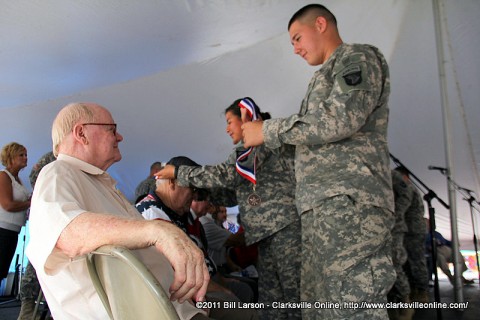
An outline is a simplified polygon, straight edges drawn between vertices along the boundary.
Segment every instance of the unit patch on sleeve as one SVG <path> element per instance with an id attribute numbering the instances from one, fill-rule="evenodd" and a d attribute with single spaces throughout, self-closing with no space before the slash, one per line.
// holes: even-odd
<path id="1" fill-rule="evenodd" d="M 357 66 L 351 66 L 342 71 L 342 76 L 346 84 L 350 86 L 355 86 L 361 84 L 363 79 L 362 78 L 362 74 L 360 66 L 356 65 Z"/>
<path id="2" fill-rule="evenodd" d="M 341 92 L 347 93 L 352 91 L 361 90 L 369 90 L 368 72 L 366 71 L 365 64 L 361 63 L 354 63 L 345 67 L 339 71 L 336 75 L 336 80 L 341 89 Z"/>

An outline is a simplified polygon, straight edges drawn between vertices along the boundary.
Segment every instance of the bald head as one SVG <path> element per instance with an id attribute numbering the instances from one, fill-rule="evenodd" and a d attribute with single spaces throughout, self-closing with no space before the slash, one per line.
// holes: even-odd
<path id="1" fill-rule="evenodd" d="M 53 123 L 52 128 L 52 133 L 53 151 L 55 156 L 58 156 L 58 150 L 59 146 L 63 143 L 66 136 L 72 132 L 75 125 L 84 122 L 88 123 L 94 121 L 94 109 L 101 106 L 91 103 L 71 103 L 62 108 L 61 110 L 57 115 Z"/>
<path id="2" fill-rule="evenodd" d="M 61 153 L 75 157 L 94 165 L 103 170 L 105 170 L 113 163 L 120 160 L 121 156 L 118 147 L 118 143 L 124 139 L 116 130 L 116 126 L 110 113 L 106 108 L 94 103 L 78 102 L 80 103 L 71 103 L 67 105 L 59 112 L 52 125 L 52 133 L 53 151 L 55 156 Z"/>

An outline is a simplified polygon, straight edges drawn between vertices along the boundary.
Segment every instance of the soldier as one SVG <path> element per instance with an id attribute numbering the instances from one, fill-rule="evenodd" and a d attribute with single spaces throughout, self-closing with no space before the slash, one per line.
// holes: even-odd
<path id="1" fill-rule="evenodd" d="M 404 180 L 402 174 L 397 170 L 392 170 L 392 184 L 394 193 L 395 205 L 395 224 L 392 230 L 392 258 L 397 276 L 395 283 L 388 295 L 388 300 L 394 302 L 410 302 L 410 287 L 408 278 L 403 268 L 407 260 L 407 252 L 404 245 L 404 238 L 408 228 L 405 219 L 405 213 L 410 207 L 414 193 L 414 188 L 411 184 L 407 184 Z M 411 319 L 413 315 L 413 309 L 388 309 L 390 319 Z"/>
<path id="2" fill-rule="evenodd" d="M 405 212 L 405 222 L 408 229 L 404 239 L 404 245 L 408 254 L 408 258 L 404 268 L 409 280 L 411 290 L 410 301 L 429 302 L 428 289 L 428 272 L 425 255 L 425 240 L 426 228 L 424 220 L 424 209 L 423 200 L 418 190 L 410 180 L 408 172 L 404 167 L 399 167 L 395 169 L 402 174 L 403 179 L 412 191 L 410 204 L 408 208 Z"/>
<path id="3" fill-rule="evenodd" d="M 312 4 L 304 7 L 294 14 L 288 25 L 290 39 L 296 53 L 313 66 L 322 65 L 312 78 L 299 112 L 286 118 L 243 123 L 243 139 L 246 147 L 262 145 L 272 150 L 287 145 L 295 145 L 296 203 L 301 215 L 302 233 L 302 254 L 301 301 L 357 302 L 361 301 L 387 302 L 387 294 L 396 278 L 391 259 L 391 231 L 394 221 L 393 216 L 394 206 L 387 141 L 388 101 L 390 90 L 389 72 L 387 62 L 377 48 L 367 45 L 343 43 L 338 32 L 336 18 L 327 8 L 318 4 Z M 354 318 L 385 319 L 388 312 L 384 309 L 328 309 L 313 308 L 301 310 L 305 319 L 345 319 Z"/>
<path id="4" fill-rule="evenodd" d="M 241 167 L 246 168 L 253 168 L 254 157 L 258 169 L 255 173 L 256 185 L 236 171 L 236 163 L 238 156 L 247 150 L 242 146 L 241 115 L 239 103 L 246 100 L 250 101 L 261 118 L 265 119 L 271 116 L 267 113 L 261 113 L 257 106 L 251 98 L 237 99 L 225 111 L 225 116 L 227 123 L 227 131 L 236 147 L 227 161 L 216 165 L 199 167 L 187 166 L 172 167 L 168 165 L 155 175 L 160 178 L 177 178 L 180 185 L 191 185 L 201 188 L 225 188 L 235 191 L 243 226 L 245 230 L 245 241 L 247 246 L 258 242 L 259 257 L 257 266 L 258 274 L 258 301 L 265 304 L 267 308 L 259 310 L 260 318 L 265 319 L 301 319 L 300 309 L 274 309 L 270 307 L 273 302 L 299 302 L 299 283 L 300 257 L 297 252 L 300 245 L 300 223 L 294 200 L 295 180 L 293 166 L 293 148 L 289 146 L 284 146 L 285 152 L 279 155 L 261 146 L 251 153 L 241 161 Z M 218 201 L 217 197 L 211 200 Z"/>
<path id="5" fill-rule="evenodd" d="M 28 320 L 32 319 L 33 314 L 35 306 L 35 300 L 39 293 L 40 289 L 40 285 L 34 268 L 28 260 L 25 272 L 22 278 L 20 290 L 21 308 L 19 313 L 18 320 Z M 43 155 L 33 167 L 30 173 L 29 178 L 31 185 L 32 189 L 34 188 L 37 177 L 43 167 L 56 159 L 52 151 L 50 151 Z"/>

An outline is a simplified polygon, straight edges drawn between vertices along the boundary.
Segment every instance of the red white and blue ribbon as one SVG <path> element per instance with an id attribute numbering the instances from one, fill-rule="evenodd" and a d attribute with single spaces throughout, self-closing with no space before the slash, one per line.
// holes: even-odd
<path id="1" fill-rule="evenodd" d="M 241 109 L 243 108 L 247 110 L 248 114 L 252 121 L 254 121 L 258 119 L 258 115 L 255 108 L 255 103 L 249 98 L 244 98 L 239 102 L 239 106 Z"/>
<path id="2" fill-rule="evenodd" d="M 249 147 L 249 148 L 242 152 L 236 161 L 236 169 L 239 174 L 251 182 L 256 186 L 256 165 L 255 152 L 253 147 Z M 248 98 L 243 98 L 239 103 L 239 107 L 246 109 L 248 114 L 253 121 L 258 119 L 258 115 L 255 108 L 255 104 L 252 100 Z M 249 157 L 251 153 L 254 158 L 253 163 L 253 169 L 239 164 Z"/>

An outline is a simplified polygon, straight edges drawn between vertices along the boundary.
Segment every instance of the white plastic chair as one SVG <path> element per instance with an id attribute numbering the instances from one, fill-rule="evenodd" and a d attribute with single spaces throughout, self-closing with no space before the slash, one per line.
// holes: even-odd
<path id="1" fill-rule="evenodd" d="M 180 319 L 168 297 L 158 281 L 146 267 L 143 263 L 136 258 L 127 248 L 108 245 L 99 248 L 88 255 L 87 263 L 90 276 L 98 294 L 109 315 L 110 319 L 121 320 L 127 320 L 140 319 L 144 320 L 155 319 Z"/>

